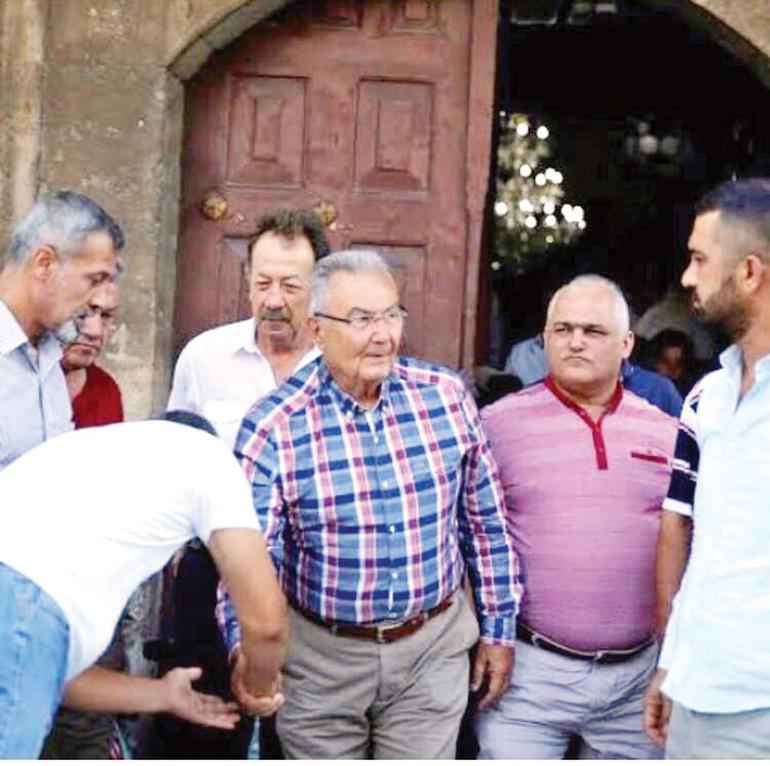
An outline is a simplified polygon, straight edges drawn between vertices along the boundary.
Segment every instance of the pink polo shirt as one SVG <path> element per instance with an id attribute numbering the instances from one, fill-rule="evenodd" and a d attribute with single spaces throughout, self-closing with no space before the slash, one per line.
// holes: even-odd
<path id="1" fill-rule="evenodd" d="M 598 424 L 566 397 L 548 380 L 503 398 L 482 411 L 482 419 L 499 467 L 506 500 L 508 525 L 522 566 L 525 589 L 519 619 L 536 631 L 568 647 L 583 651 L 634 647 L 652 634 L 655 614 L 654 566 L 660 509 L 668 487 L 678 421 L 620 386 Z"/>

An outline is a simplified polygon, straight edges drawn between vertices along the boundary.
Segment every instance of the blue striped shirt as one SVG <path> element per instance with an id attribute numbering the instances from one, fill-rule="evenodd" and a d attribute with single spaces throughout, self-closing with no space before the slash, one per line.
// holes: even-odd
<path id="1" fill-rule="evenodd" d="M 438 605 L 461 585 L 466 563 L 480 612 L 482 640 L 512 646 L 516 611 L 521 594 L 517 558 L 504 524 L 504 502 L 497 469 L 470 393 L 456 374 L 437 366 L 402 357 L 383 383 L 378 404 L 367 412 L 337 385 L 322 359 L 314 361 L 256 405 L 244 418 L 235 448 L 251 484 L 254 506 L 289 601 L 329 622 L 361 624 L 406 619 Z M 233 612 L 227 600 L 220 604 L 219 614 L 230 648 L 240 639 Z"/>

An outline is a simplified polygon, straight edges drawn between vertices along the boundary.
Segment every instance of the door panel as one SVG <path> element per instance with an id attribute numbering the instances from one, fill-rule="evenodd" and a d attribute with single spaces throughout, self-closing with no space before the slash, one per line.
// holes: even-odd
<path id="1" fill-rule="evenodd" d="M 455 366 L 462 362 L 467 273 L 478 261 L 478 253 L 467 254 L 469 169 L 468 150 L 468 110 L 474 4 L 469 0 L 319 0 L 297 3 L 246 33 L 228 48 L 214 56 L 187 86 L 186 128 L 177 299 L 175 323 L 177 349 L 193 335 L 209 327 L 248 316 L 249 308 L 240 259 L 259 215 L 282 206 L 312 207 L 328 202 L 337 214 L 328 234 L 334 249 L 358 244 L 374 246 L 392 261 L 403 289 L 403 300 L 410 314 L 406 330 L 406 351 Z M 218 220 L 204 216 L 200 201 L 212 191 L 227 200 L 227 213 Z M 481 154 L 479 173 L 488 173 L 488 157 Z M 476 0 L 476 5 L 496 14 L 496 6 Z"/>

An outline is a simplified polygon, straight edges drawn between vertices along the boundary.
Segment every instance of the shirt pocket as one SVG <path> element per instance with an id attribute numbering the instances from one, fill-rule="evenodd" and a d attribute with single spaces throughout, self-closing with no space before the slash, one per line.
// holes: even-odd
<path id="1" fill-rule="evenodd" d="M 630 457 L 634 460 L 638 460 L 645 461 L 659 465 L 670 469 L 671 464 L 671 460 L 670 456 L 656 450 L 645 448 L 639 448 L 630 450 Z"/>

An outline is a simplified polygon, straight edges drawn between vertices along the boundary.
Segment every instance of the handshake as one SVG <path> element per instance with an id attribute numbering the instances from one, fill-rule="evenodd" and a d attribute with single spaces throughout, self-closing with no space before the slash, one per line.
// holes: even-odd
<path id="1" fill-rule="evenodd" d="M 238 648 L 233 651 L 231 659 L 231 690 L 241 709 L 247 714 L 262 717 L 272 716 L 284 704 L 284 696 L 282 692 L 282 679 L 279 671 L 266 685 L 259 677 L 260 673 L 256 670 L 250 669 L 244 653 Z"/>

